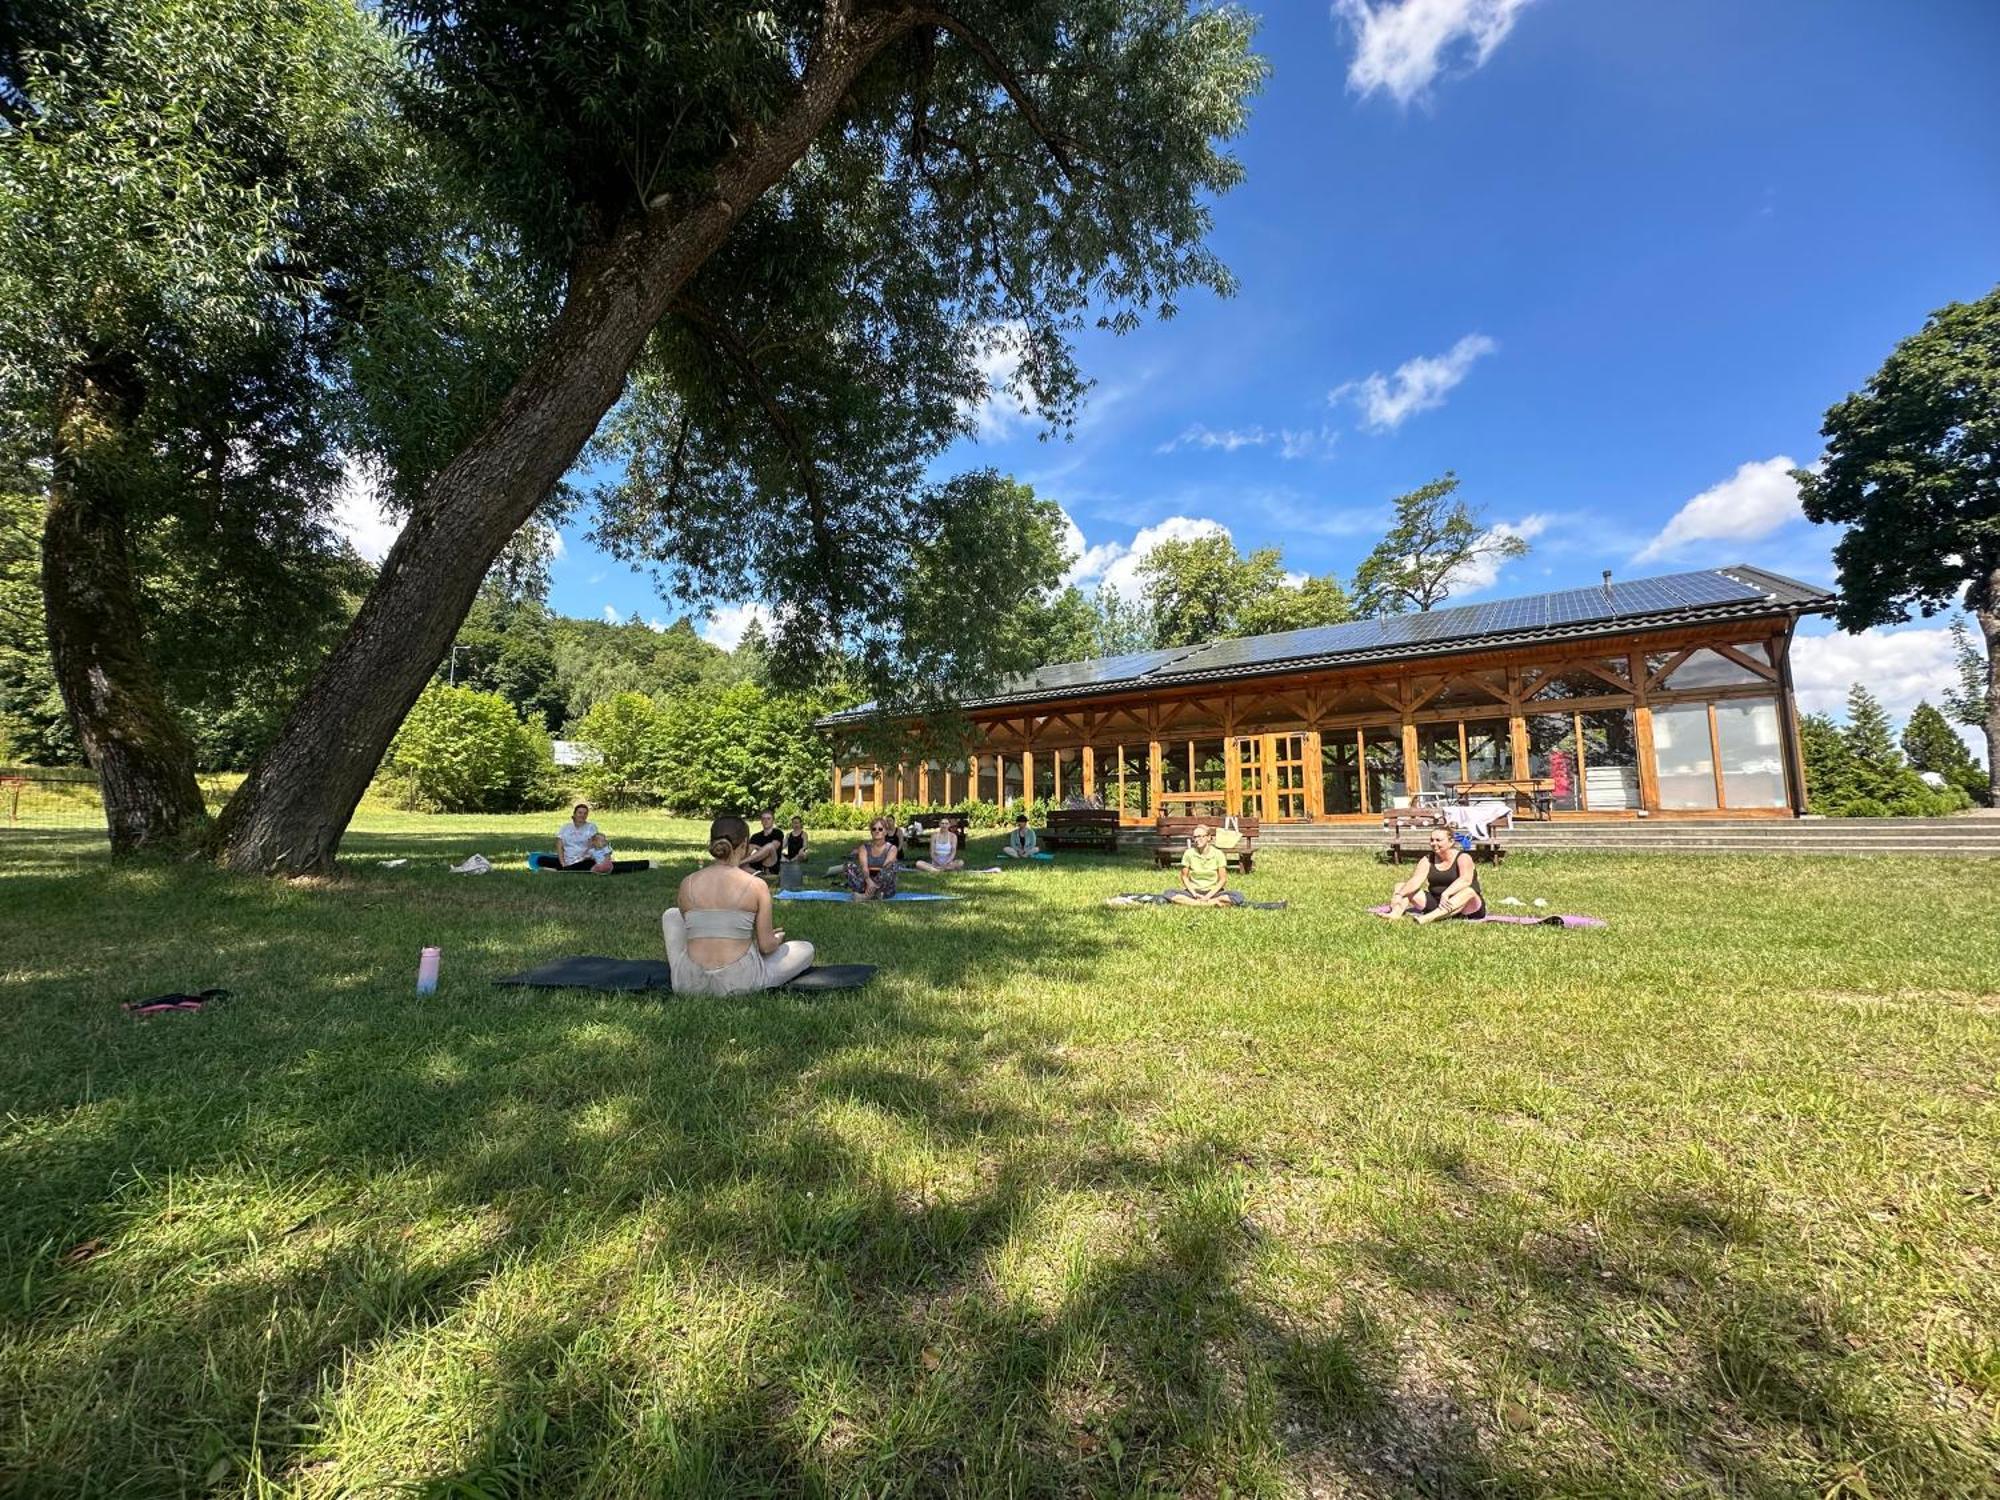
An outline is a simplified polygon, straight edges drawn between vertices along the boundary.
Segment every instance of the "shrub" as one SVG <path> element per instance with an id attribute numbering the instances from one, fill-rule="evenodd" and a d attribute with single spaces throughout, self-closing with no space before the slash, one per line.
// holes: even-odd
<path id="1" fill-rule="evenodd" d="M 1885 817 L 1891 815 L 1888 806 L 1875 798 L 1862 796 L 1854 798 L 1829 809 L 1829 815 L 1843 817 Z"/>
<path id="2" fill-rule="evenodd" d="M 546 736 L 524 724 L 510 704 L 498 694 L 434 684 L 424 691 L 402 726 L 383 761 L 383 772 L 399 802 L 408 809 L 438 812 L 496 812 L 550 805 L 558 788 Z"/>
<path id="3" fill-rule="evenodd" d="M 596 703 L 576 726 L 571 737 L 599 753 L 599 760 L 575 768 L 575 781 L 586 799 L 603 806 L 625 806 L 656 799 L 649 777 L 663 713 L 651 698 L 640 692 L 618 692 Z"/>

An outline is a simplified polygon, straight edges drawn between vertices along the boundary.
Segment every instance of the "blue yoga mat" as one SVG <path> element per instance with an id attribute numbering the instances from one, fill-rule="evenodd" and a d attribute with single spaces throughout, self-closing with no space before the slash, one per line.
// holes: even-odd
<path id="1" fill-rule="evenodd" d="M 855 899 L 847 892 L 812 890 L 790 891 L 781 890 L 774 893 L 775 900 L 798 901 L 850 902 Z M 903 891 L 884 899 L 894 902 L 925 902 L 948 901 L 961 899 L 955 895 L 940 893 Z"/>

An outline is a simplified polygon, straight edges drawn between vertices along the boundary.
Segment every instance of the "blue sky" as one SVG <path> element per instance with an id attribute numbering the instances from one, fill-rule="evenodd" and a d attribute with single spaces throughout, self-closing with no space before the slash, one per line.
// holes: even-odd
<path id="1" fill-rule="evenodd" d="M 1264 5 L 1258 46 L 1274 69 L 1239 148 L 1249 181 L 1216 205 L 1213 242 L 1242 282 L 1235 299 L 1193 298 L 1173 322 L 1083 341 L 1082 362 L 1097 384 L 1073 437 L 1049 441 L 997 400 L 948 466 L 998 465 L 1060 502 L 1078 527 L 1083 582 L 1128 579 L 1148 541 L 1220 524 L 1245 548 L 1280 545 L 1291 568 L 1348 575 L 1382 530 L 1388 498 L 1453 468 L 1486 519 L 1529 535 L 1533 551 L 1469 592 L 1487 597 L 1742 560 L 1829 582 L 1831 535 L 1802 521 L 1786 468 L 1817 456 L 1819 419 L 1939 304 L 1983 295 L 2000 277 L 2000 6 L 1985 0 L 1312 0 Z M 1816 642 L 1800 658 L 1801 697 L 1825 707 L 1859 676 L 1900 711 L 1946 680 L 1942 620 Z M 566 614 L 673 617 L 647 579 L 595 553 L 570 533 L 551 602 Z M 727 642 L 745 615 L 735 608 L 704 623 Z"/>

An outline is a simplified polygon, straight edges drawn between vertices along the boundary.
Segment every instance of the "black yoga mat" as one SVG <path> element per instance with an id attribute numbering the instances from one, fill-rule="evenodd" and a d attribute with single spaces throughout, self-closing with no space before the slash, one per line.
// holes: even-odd
<path id="1" fill-rule="evenodd" d="M 565 867 L 560 864 L 556 855 L 549 853 L 536 853 L 529 856 L 530 868 L 539 872 L 581 874 L 597 873 L 589 864 L 581 864 Z M 614 860 L 610 874 L 621 875 L 645 871 L 651 868 L 651 860 Z"/>
<path id="2" fill-rule="evenodd" d="M 497 986 L 544 988 L 575 988 L 623 992 L 671 990 L 670 971 L 665 960 L 639 960 L 592 956 L 573 956 L 556 959 L 525 972 L 492 981 Z M 863 964 L 816 965 L 782 987 L 787 990 L 827 991 L 857 988 L 869 982 L 878 966 Z"/>

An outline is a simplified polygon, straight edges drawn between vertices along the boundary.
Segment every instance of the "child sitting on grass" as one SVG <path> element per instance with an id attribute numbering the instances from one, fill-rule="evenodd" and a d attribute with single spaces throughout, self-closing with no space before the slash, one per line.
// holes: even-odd
<path id="1" fill-rule="evenodd" d="M 614 853 L 604 834 L 599 832 L 592 835 L 586 845 L 593 873 L 612 873 L 615 860 Z"/>

